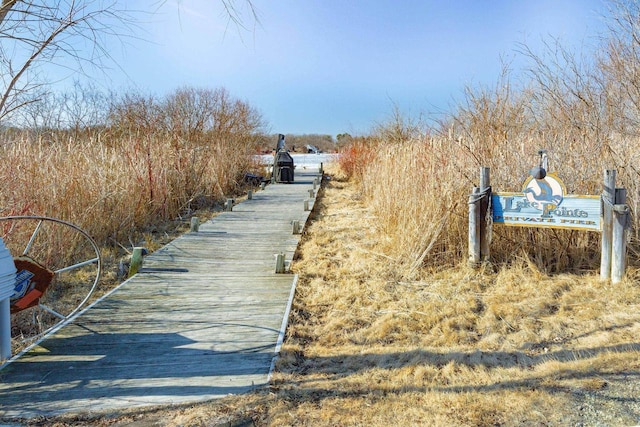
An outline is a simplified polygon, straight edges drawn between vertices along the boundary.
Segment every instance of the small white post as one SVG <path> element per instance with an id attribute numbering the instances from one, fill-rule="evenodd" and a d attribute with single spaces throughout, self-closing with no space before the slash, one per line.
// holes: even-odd
<path id="1" fill-rule="evenodd" d="M 295 235 L 300 234 L 300 221 L 296 220 L 295 219 L 292 223 L 293 233 Z"/>
<path id="2" fill-rule="evenodd" d="M 10 297 L 14 294 L 16 270 L 14 262 L 9 251 L 5 246 L 0 236 L 0 252 L 2 252 L 2 263 L 0 263 L 0 270 L 2 271 L 0 285 L 0 360 L 9 359 L 12 353 L 11 344 L 11 327 L 10 304 Z"/>
<path id="3" fill-rule="evenodd" d="M 262 181 L 260 185 L 261 190 L 264 190 L 266 187 L 266 182 L 264 181 Z"/>
<path id="4" fill-rule="evenodd" d="M 233 199 L 230 198 L 229 200 L 228 198 L 225 204 L 225 210 L 228 211 L 232 211 L 233 209 Z"/>
<path id="5" fill-rule="evenodd" d="M 311 198 L 315 198 L 315 191 L 312 189 L 307 190 L 309 191 L 309 197 Z"/>
<path id="6" fill-rule="evenodd" d="M 304 211 L 308 211 L 310 210 L 309 207 L 309 201 L 310 200 L 306 199 L 304 201 Z"/>
<path id="7" fill-rule="evenodd" d="M 247 197 L 248 200 L 252 200 L 253 196 L 253 192 L 252 190 L 248 190 Z"/>

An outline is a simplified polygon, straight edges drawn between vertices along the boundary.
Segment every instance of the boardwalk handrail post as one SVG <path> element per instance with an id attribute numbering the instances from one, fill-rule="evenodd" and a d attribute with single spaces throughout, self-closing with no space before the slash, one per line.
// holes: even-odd
<path id="1" fill-rule="evenodd" d="M 200 223 L 199 218 L 196 216 L 195 216 L 191 218 L 190 223 L 190 231 L 193 232 L 198 232 Z"/>
<path id="2" fill-rule="evenodd" d="M 278 253 L 280 254 L 276 254 L 276 262 L 275 273 L 277 274 L 281 274 L 285 272 L 285 267 L 284 254 L 282 253 Z"/>
<path id="3" fill-rule="evenodd" d="M 626 267 L 626 235 L 629 213 L 629 208 L 626 204 L 626 190 L 623 188 L 615 188 L 615 203 L 612 210 L 613 216 L 611 246 L 611 283 L 619 283 L 624 276 Z"/>
<path id="4" fill-rule="evenodd" d="M 230 198 L 226 200 L 225 206 L 225 210 L 230 212 L 231 211 L 233 210 L 233 199 Z"/>
<path id="5" fill-rule="evenodd" d="M 252 200 L 253 198 L 253 190 L 248 190 L 247 194 L 247 198 L 248 200 Z"/>
<path id="6" fill-rule="evenodd" d="M 604 280 L 611 278 L 612 235 L 613 223 L 613 205 L 615 201 L 615 192 L 616 170 L 604 170 L 603 192 L 601 196 L 602 210 L 603 214 L 602 219 L 601 254 L 600 278 Z"/>
<path id="7" fill-rule="evenodd" d="M 143 262 L 143 256 L 146 252 L 146 248 L 142 247 L 134 247 L 132 252 L 128 276 L 129 278 L 136 274 L 142 266 Z"/>

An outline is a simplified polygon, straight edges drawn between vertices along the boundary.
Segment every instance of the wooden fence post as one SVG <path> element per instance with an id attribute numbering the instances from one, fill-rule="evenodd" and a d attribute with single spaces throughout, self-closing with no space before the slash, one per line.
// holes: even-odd
<path id="1" fill-rule="evenodd" d="M 309 193 L 309 197 L 311 198 L 315 198 L 315 191 L 313 189 L 309 189 L 308 191 Z"/>
<path id="2" fill-rule="evenodd" d="M 611 278 L 612 235 L 613 221 L 613 205 L 615 202 L 615 192 L 616 170 L 604 170 L 604 178 L 602 198 L 602 203 L 603 215 L 602 220 L 601 255 L 600 278 L 604 280 Z"/>
<path id="3" fill-rule="evenodd" d="M 628 222 L 629 208 L 626 204 L 626 190 L 623 188 L 615 188 L 615 203 L 612 210 L 613 216 L 611 246 L 611 279 L 612 283 L 619 283 L 624 276 L 626 267 L 626 231 Z"/>
<path id="4" fill-rule="evenodd" d="M 247 198 L 248 200 L 252 200 L 253 196 L 253 190 L 248 190 L 247 194 Z"/>
<path id="5" fill-rule="evenodd" d="M 275 273 L 277 274 L 281 274 L 285 272 L 285 267 L 284 254 L 280 253 L 276 255 L 276 264 Z"/>
<path id="6" fill-rule="evenodd" d="M 191 218 L 190 227 L 190 231 L 193 232 L 198 232 L 199 230 L 199 218 L 197 217 L 193 217 Z"/>
<path id="7" fill-rule="evenodd" d="M 296 220 L 295 219 L 292 223 L 293 233 L 295 235 L 300 234 L 300 221 Z"/>
<path id="8" fill-rule="evenodd" d="M 310 210 L 309 207 L 309 201 L 310 200 L 306 199 L 304 201 L 304 210 L 305 212 Z"/>
<path id="9" fill-rule="evenodd" d="M 233 209 L 233 199 L 227 199 L 226 203 L 225 204 L 225 210 L 228 211 L 232 211 Z"/>
<path id="10" fill-rule="evenodd" d="M 469 263 L 472 265 L 477 265 L 480 261 L 480 230 L 479 226 L 480 218 L 480 212 L 478 198 L 480 191 L 479 187 L 474 187 L 473 192 L 469 197 L 469 228 L 468 232 L 469 248 Z"/>
<path id="11" fill-rule="evenodd" d="M 262 181 L 260 185 L 261 190 L 264 190 L 266 187 L 266 181 Z"/>
<path id="12" fill-rule="evenodd" d="M 490 255 L 490 247 L 489 224 L 488 216 L 489 212 L 489 206 L 491 197 L 490 184 L 490 167 L 480 167 L 480 191 L 483 195 L 480 204 L 479 214 L 480 218 L 479 228 L 480 240 L 480 260 L 484 262 L 489 261 Z"/>

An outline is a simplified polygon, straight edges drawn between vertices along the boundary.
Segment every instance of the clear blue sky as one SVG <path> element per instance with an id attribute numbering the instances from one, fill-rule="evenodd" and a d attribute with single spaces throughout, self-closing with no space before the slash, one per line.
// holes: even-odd
<path id="1" fill-rule="evenodd" d="M 252 0 L 260 19 L 256 24 L 240 0 L 235 0 L 247 29 L 240 29 L 229 23 L 221 2 L 214 0 L 126 0 L 127 7 L 157 11 L 144 18 L 142 40 L 130 40 L 124 45 L 114 45 L 112 52 L 126 74 L 113 69 L 108 86 L 118 88 L 136 87 L 144 92 L 162 95 L 182 86 L 227 88 L 233 96 L 247 101 L 261 111 L 272 132 L 289 133 L 362 134 L 389 117 L 394 104 L 410 115 L 446 111 L 462 93 L 463 87 L 491 84 L 501 71 L 501 57 L 513 61 L 517 43 L 524 42 L 536 48 L 544 37 L 556 37 L 579 50 L 583 44 L 591 48 L 604 28 L 603 17 L 609 7 L 602 0 L 462 0 L 458 1 L 434 0 Z M 516 56 L 515 68 L 522 64 Z"/>

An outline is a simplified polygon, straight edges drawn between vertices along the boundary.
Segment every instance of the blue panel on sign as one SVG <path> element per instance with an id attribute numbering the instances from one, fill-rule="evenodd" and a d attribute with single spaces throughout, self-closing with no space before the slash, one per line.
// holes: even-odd
<path id="1" fill-rule="evenodd" d="M 561 198 L 537 198 L 525 193 L 493 193 L 492 198 L 492 214 L 494 223 L 501 223 L 505 225 L 518 226 L 559 228 L 601 231 L 601 202 L 599 196 L 572 196 L 568 195 Z"/>

